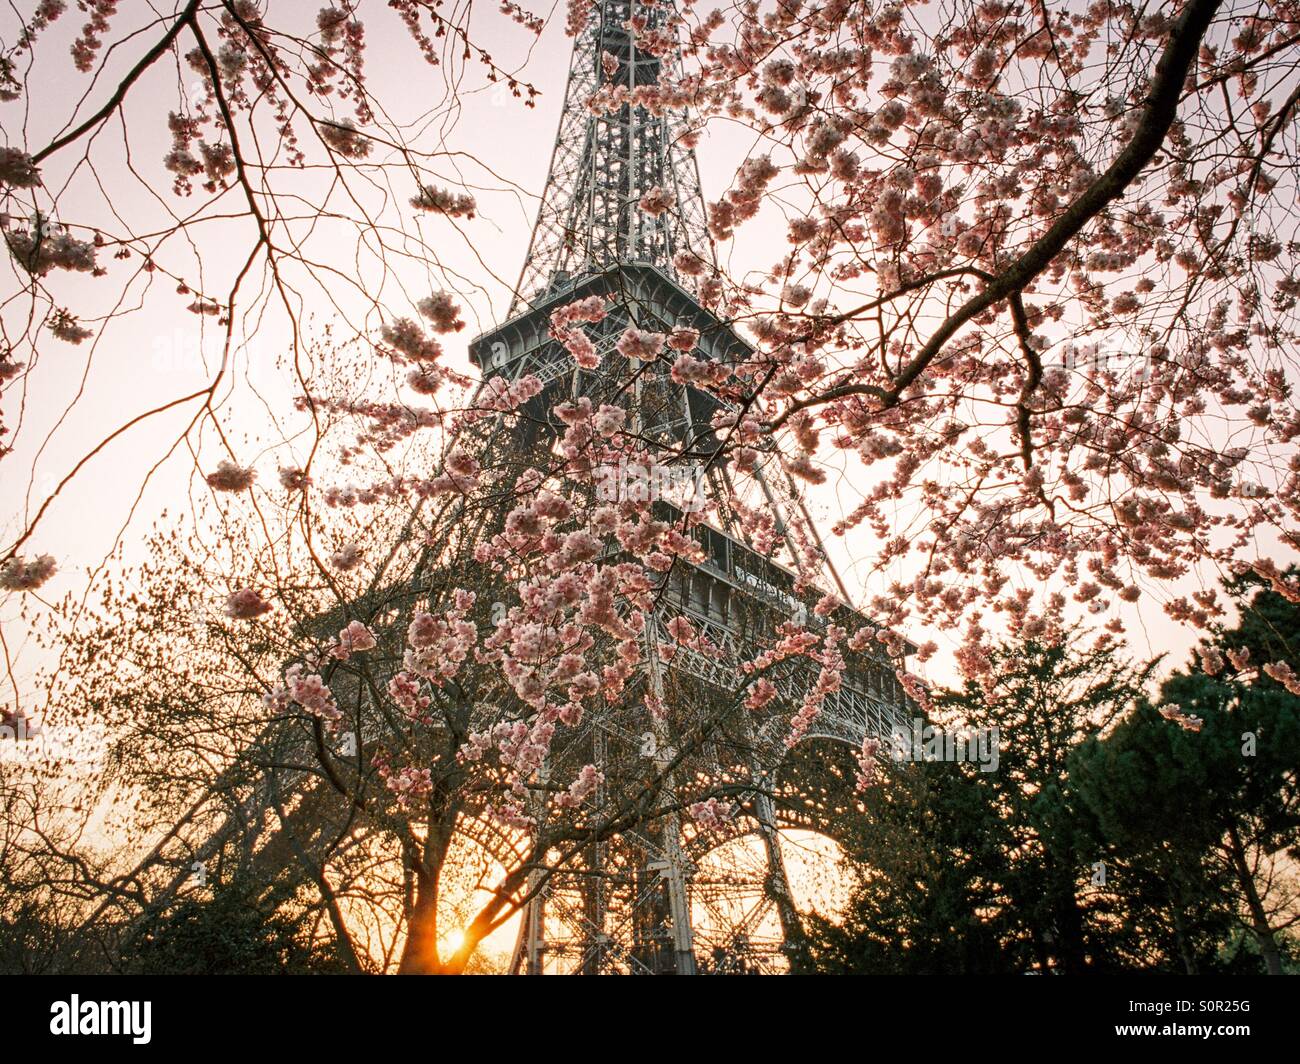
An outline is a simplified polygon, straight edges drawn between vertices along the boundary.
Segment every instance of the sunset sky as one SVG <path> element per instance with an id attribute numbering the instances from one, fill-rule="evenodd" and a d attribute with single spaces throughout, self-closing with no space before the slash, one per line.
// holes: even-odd
<path id="1" fill-rule="evenodd" d="M 305 349 L 332 327 L 337 340 L 375 329 L 381 321 L 360 292 L 402 313 L 429 289 L 449 288 L 463 299 L 470 328 L 447 339 L 448 360 L 467 367 L 466 344 L 502 317 L 523 261 L 561 110 L 571 42 L 554 16 L 539 39 L 487 9 L 474 17 L 494 61 L 541 91 L 535 109 L 526 109 L 501 86 L 486 84 L 481 65 L 454 56 L 437 70 L 424 65 L 396 17 L 367 24 L 369 77 L 374 95 L 403 108 L 384 120 L 405 129 L 420 149 L 445 153 L 431 168 L 475 192 L 480 212 L 473 221 L 437 219 L 423 230 L 428 251 L 416 248 L 380 282 L 372 259 L 355 268 L 356 232 L 322 230 L 312 246 L 316 259 L 357 280 L 356 292 L 327 275 L 301 286 L 300 316 Z M 96 328 L 95 340 L 79 346 L 48 342 L 25 387 L 6 394 L 7 421 L 18 431 L 0 483 L 0 527 L 11 538 L 90 449 L 134 416 L 202 388 L 220 362 L 221 334 L 211 319 L 186 311 L 192 295 L 168 296 L 172 280 L 155 277 L 144 306 Z M 184 499 L 207 490 L 196 475 L 223 457 L 208 426 L 181 438 L 198 408 L 193 401 L 140 423 L 92 457 L 49 508 L 27 550 L 54 555 L 60 574 L 36 596 L 0 600 L 0 616 L 15 680 L 24 686 L 46 658 L 33 644 L 19 610 L 87 589 L 88 573 L 138 558 L 139 538 L 166 510 L 169 523 L 190 509 Z M 250 337 L 221 393 L 222 421 L 242 460 L 257 465 L 263 485 L 273 482 L 276 465 L 301 460 L 308 440 L 289 405 L 298 390 L 285 358 L 290 334 L 275 299 L 254 298 L 255 320 L 239 322 L 236 332 Z M 90 88 L 53 40 L 70 43 L 79 25 L 71 17 L 55 24 L 39 61 L 50 65 L 39 107 L 0 104 L 0 118 L 11 142 L 23 132 L 29 145 L 46 142 L 105 93 L 106 85 Z M 142 224 L 157 211 L 154 193 L 122 169 L 120 151 L 95 151 L 99 182 L 84 166 L 70 176 L 64 154 L 47 166 L 47 182 L 70 182 L 60 205 L 69 218 L 81 201 L 99 211 L 108 188 L 114 212 Z M 196 229 L 202 272 L 193 251 L 173 240 L 158 257 L 165 270 L 219 298 L 228 290 L 250 236 L 249 223 L 213 220 Z M 149 72 L 126 109 L 134 168 L 179 212 L 201 201 L 172 198 L 162 160 L 170 144 L 149 90 L 170 91 L 177 74 L 164 63 Z M 781 254 L 785 227 L 779 198 L 720 252 L 735 277 L 772 264 Z M 754 136 L 737 125 L 713 122 L 698 151 L 706 200 L 718 196 L 754 145 Z M 822 454 L 832 472 L 827 484 L 809 491 L 810 510 L 828 526 L 855 506 L 867 481 L 854 456 Z M 1164 617 L 1158 596 L 1146 596 L 1140 608 L 1125 607 L 1136 651 L 1180 658 L 1194 637 Z M 139 260 L 112 264 L 106 281 L 60 275 L 56 288 L 84 319 L 104 313 Z M 861 528 L 842 540 L 827 536 L 830 553 L 850 586 L 879 594 L 886 581 L 870 572 L 877 543 Z M 934 636 L 942 649 L 924 670 L 932 680 L 951 680 L 952 633 L 907 632 L 915 643 Z M 301 212 L 308 217 L 323 191 L 319 173 L 301 174 Z M 122 307 L 138 302 L 149 278 L 138 274 Z M 447 108 L 447 77 L 458 80 L 456 106 Z M 20 701 L 39 716 L 39 695 L 26 693 Z M 98 139 L 121 138 L 121 127 L 113 122 Z"/>

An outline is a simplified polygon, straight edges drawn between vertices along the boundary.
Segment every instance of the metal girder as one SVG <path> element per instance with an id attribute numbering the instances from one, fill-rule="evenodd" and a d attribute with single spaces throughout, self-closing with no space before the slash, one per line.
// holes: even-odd
<path id="1" fill-rule="evenodd" d="M 645 106 L 634 97 L 677 75 L 681 64 L 676 47 L 663 51 L 647 39 L 671 29 L 671 4 L 646 5 L 633 0 L 597 0 L 576 39 L 563 108 L 549 173 L 529 249 L 511 308 L 512 315 L 569 279 L 623 262 L 653 263 L 676 278 L 673 256 L 684 249 L 712 262 L 696 159 L 688 144 L 689 119 L 685 111 Z M 640 198 L 655 189 L 663 189 L 673 201 L 669 209 L 656 215 L 640 209 Z M 594 95 L 618 87 L 633 97 L 609 109 L 587 107 Z M 642 25 L 638 33 L 631 30 L 633 17 Z"/>

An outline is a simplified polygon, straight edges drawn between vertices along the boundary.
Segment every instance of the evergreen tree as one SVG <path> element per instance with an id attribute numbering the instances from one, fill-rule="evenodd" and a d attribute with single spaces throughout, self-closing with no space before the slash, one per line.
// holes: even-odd
<path id="1" fill-rule="evenodd" d="M 808 931 L 812 967 L 818 972 L 890 974 L 1004 974 L 1024 970 L 1031 961 L 1021 938 L 1015 933 L 1013 911 L 1002 884 L 995 818 L 978 783 L 947 764 L 916 763 L 900 766 L 866 796 L 867 814 L 856 823 L 851 846 L 857 883 L 848 912 L 841 924 L 810 915 Z"/>
<path id="2" fill-rule="evenodd" d="M 1131 874 L 1162 886 L 1167 921 L 1186 972 L 1223 965 L 1218 946 L 1231 937 L 1231 921 L 1240 921 L 1268 973 L 1282 974 L 1289 946 L 1284 935 L 1300 921 L 1300 885 L 1294 872 L 1300 856 L 1300 699 L 1263 667 L 1281 665 L 1300 671 L 1300 607 L 1251 576 L 1228 587 L 1239 607 L 1239 621 L 1231 628 L 1220 626 L 1198 654 L 1201 667 L 1177 671 L 1163 684 L 1157 706 L 1142 705 L 1110 735 L 1080 751 L 1074 771 L 1080 793 L 1098 820 L 1114 860 Z M 1198 719 L 1199 731 L 1177 726 L 1178 719 Z M 1153 891 L 1140 887 L 1136 895 L 1150 904 Z"/>
<path id="3" fill-rule="evenodd" d="M 1107 726 L 1140 696 L 1150 668 L 1133 668 L 1104 640 L 1082 650 L 1083 633 L 1074 631 L 1055 645 L 1032 641 L 995 650 L 989 679 L 935 696 L 935 720 L 948 729 L 997 729 L 999 756 L 995 772 L 971 763 L 925 762 L 887 773 L 869 796 L 866 822 L 854 851 L 860 881 L 843 925 L 815 924 L 813 954 L 817 964 L 844 971 L 982 972 L 1061 971 L 1126 968 L 1136 950 L 1109 894 L 1093 885 L 1097 846 L 1094 821 L 1068 784 L 1071 753 Z"/>

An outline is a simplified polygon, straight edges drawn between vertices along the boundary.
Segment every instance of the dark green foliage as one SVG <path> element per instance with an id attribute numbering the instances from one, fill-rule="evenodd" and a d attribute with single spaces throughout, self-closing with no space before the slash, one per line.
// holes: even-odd
<path id="1" fill-rule="evenodd" d="M 328 944 L 314 940 L 309 922 L 292 914 L 289 905 L 269 911 L 266 903 L 259 904 L 235 885 L 215 884 L 210 890 L 180 900 L 133 935 L 122 951 L 121 964 L 125 972 L 176 975 L 225 975 L 328 974 L 344 971 Z"/>
<path id="2" fill-rule="evenodd" d="M 840 972 L 1082 972 L 1135 971 L 1255 973 L 1296 970 L 1296 862 L 1300 860 L 1300 699 L 1267 676 L 1229 664 L 1214 677 L 1193 666 L 1168 677 L 1154 705 L 1146 689 L 1152 666 L 1134 667 L 1077 632 L 1053 647 L 1032 642 L 999 650 L 988 690 L 974 683 L 936 698 L 936 719 L 1001 729 L 999 770 L 982 774 L 974 764 L 922 763 L 894 768 L 868 796 L 866 817 L 851 853 L 859 883 L 842 925 L 813 918 L 809 930 L 812 968 Z M 1300 674 L 1300 609 L 1253 578 L 1231 586 L 1241 620 L 1214 632 L 1209 646 L 1222 652 L 1250 650 L 1250 666 L 1286 661 Z M 1174 703 L 1203 721 L 1200 731 L 1187 730 L 1158 712 Z"/>
<path id="3" fill-rule="evenodd" d="M 1195 668 L 1173 674 L 1161 688 L 1160 706 L 1175 704 L 1204 721 L 1198 733 L 1171 726 L 1152 705 L 1143 704 L 1110 735 L 1080 751 L 1074 774 L 1077 788 L 1093 811 L 1115 862 L 1154 882 L 1146 894 L 1163 896 L 1170 948 L 1188 971 L 1202 971 L 1240 962 L 1240 951 L 1221 949 L 1235 924 L 1249 930 L 1254 955 L 1273 973 L 1283 970 L 1289 946 L 1285 932 L 1295 924 L 1284 903 L 1267 897 L 1269 879 L 1288 879 L 1300 854 L 1300 700 L 1267 675 L 1248 671 L 1246 677 L 1230 663 L 1213 676 Z M 1300 669 L 1300 608 L 1251 579 L 1230 588 L 1244 610 L 1236 627 L 1216 631 L 1212 645 L 1222 652 L 1249 650 L 1251 665 L 1285 662 Z"/>
<path id="4" fill-rule="evenodd" d="M 977 799 L 978 784 L 959 773 L 943 771 L 944 766 L 914 764 L 893 773 L 889 782 L 868 795 L 868 817 L 856 834 L 855 852 L 871 857 L 858 865 L 861 879 L 845 922 L 840 926 L 813 916 L 808 927 L 813 970 L 836 973 L 945 974 L 984 974 L 1015 971 L 1028 962 L 1028 955 L 1011 944 L 1007 900 L 996 875 L 998 833 L 987 808 Z"/>

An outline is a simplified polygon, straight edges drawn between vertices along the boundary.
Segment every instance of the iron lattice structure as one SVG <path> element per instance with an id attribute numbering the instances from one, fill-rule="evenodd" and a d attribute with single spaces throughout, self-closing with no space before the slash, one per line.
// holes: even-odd
<path id="1" fill-rule="evenodd" d="M 853 801 L 854 752 L 868 734 L 885 738 L 910 715 L 892 662 L 880 647 L 851 661 L 843 685 L 829 694 L 811 728 L 794 751 L 787 748 L 791 715 L 816 677 L 806 662 L 774 674 L 780 697 L 763 713 L 744 708 L 735 693 L 743 686 L 744 666 L 777 640 L 779 627 L 793 620 L 815 631 L 830 621 L 852 629 L 862 621 L 845 608 L 825 620 L 815 617 L 809 579 L 775 557 L 801 558 L 792 534 L 801 503 L 789 477 L 741 472 L 720 461 L 710 465 L 700 484 L 712 522 L 690 520 L 683 499 L 661 499 L 654 512 L 665 524 L 689 530 L 702 549 L 698 562 L 677 558 L 657 589 L 656 608 L 644 636 L 644 669 L 621 701 L 604 703 L 554 744 L 546 772 L 567 780 L 583 765 L 595 765 L 605 782 L 589 802 L 595 809 L 628 801 L 646 770 L 666 772 L 659 810 L 570 863 L 556 862 L 539 876 L 540 891 L 527 905 L 510 970 L 525 973 L 668 973 L 780 971 L 802 935 L 780 846 L 780 828 L 793 826 L 833 835 Z M 670 467 L 716 451 L 719 443 L 711 424 L 719 399 L 673 381 L 667 365 L 632 363 L 617 352 L 616 340 L 628 326 L 661 333 L 683 324 L 700 332 L 697 356 L 742 363 L 753 353 L 745 342 L 656 264 L 618 263 L 555 286 L 520 313 L 470 344 L 486 379 L 535 377 L 545 385 L 509 430 L 502 419 L 484 438 L 484 468 L 508 468 L 512 452 L 527 466 L 545 467 L 564 426 L 552 423 L 554 405 L 574 396 L 628 408 L 627 423 L 657 462 Z M 549 331 L 550 316 L 559 306 L 593 296 L 604 298 L 609 313 L 590 333 L 601 360 L 597 369 L 582 370 Z M 726 828 L 701 831 L 680 810 L 703 779 L 726 791 L 732 815 Z M 759 545 L 745 532 L 736 507 L 764 508 L 773 516 L 771 542 Z M 667 626 L 674 617 L 686 617 L 706 640 L 707 652 L 674 643 Z M 668 707 L 661 718 L 647 711 L 646 695 Z M 543 805 L 533 809 L 544 832 Z"/>
<path id="2" fill-rule="evenodd" d="M 560 123 L 541 206 L 510 314 L 514 314 L 575 278 L 622 263 L 653 263 L 676 279 L 672 260 L 679 251 L 712 260 L 695 155 L 687 145 L 690 124 L 685 113 L 624 104 L 613 110 L 589 111 L 586 103 L 598 93 L 621 87 L 630 97 L 676 72 L 680 65 L 676 50 L 656 55 L 637 47 L 629 27 L 634 16 L 642 27 L 637 38 L 669 39 L 671 5 L 642 5 L 633 0 L 599 0 L 576 38 Z M 660 188 L 677 204 L 677 209 L 652 216 L 637 207 L 641 196 Z"/>
<path id="3" fill-rule="evenodd" d="M 780 710 L 762 715 L 727 705 L 743 667 L 775 639 L 778 626 L 793 619 L 817 627 L 799 574 L 776 560 L 778 551 L 799 562 L 792 526 L 804 510 L 789 476 L 734 472 L 726 462 L 704 461 L 703 486 L 715 524 L 694 523 L 670 500 L 658 504 L 661 519 L 691 530 L 704 552 L 697 565 L 678 559 L 661 586 L 656 613 L 645 634 L 645 672 L 628 698 L 588 715 L 581 728 L 554 748 L 548 772 L 594 763 L 605 781 L 592 801 L 598 806 L 625 792 L 649 761 L 668 773 L 661 814 L 590 849 L 576 865 L 551 871 L 525 912 L 510 969 L 515 972 L 670 973 L 773 971 L 785 967 L 801 933 L 778 835 L 784 825 L 834 833 L 834 819 L 852 806 L 853 752 L 869 734 L 884 738 L 910 715 L 891 660 L 881 650 L 854 663 L 794 753 L 787 749 L 790 713 L 814 679 L 808 669 L 790 669 L 778 680 Z M 628 326 L 657 333 L 686 325 L 701 335 L 695 357 L 740 365 L 753 353 L 745 341 L 700 303 L 673 263 L 678 251 L 712 263 L 696 160 L 685 140 L 688 116 L 640 107 L 635 93 L 679 68 L 680 57 L 658 37 L 655 56 L 639 47 L 646 36 L 670 29 L 668 5 L 643 6 L 632 0 L 598 0 L 576 42 L 554 156 L 529 253 L 508 320 L 470 344 L 485 381 L 535 376 L 545 388 L 526 410 L 508 444 L 545 459 L 563 427 L 547 421 L 556 402 L 582 396 L 628 408 L 628 423 L 656 460 L 668 465 L 701 461 L 719 446 L 712 425 L 719 399 L 673 380 L 663 360 L 646 366 L 620 357 L 614 343 Z M 549 332 L 554 309 L 598 295 L 610 310 L 590 334 L 601 360 L 597 369 L 582 370 Z M 676 797 L 702 778 L 729 785 L 733 814 L 729 829 L 702 831 L 682 817 Z M 749 504 L 771 512 L 775 536 L 762 546 L 745 534 L 734 506 L 748 494 Z M 666 623 L 683 615 L 707 638 L 708 653 L 673 645 Z M 616 109 L 588 108 L 587 100 L 614 84 L 628 91 Z M 639 208 L 640 197 L 655 189 L 667 192 L 674 209 L 655 215 Z M 645 693 L 668 705 L 662 720 L 645 710 Z"/>
<path id="4" fill-rule="evenodd" d="M 451 509 L 424 526 L 424 546 L 405 534 L 397 544 L 412 555 L 411 569 L 350 604 L 347 616 L 386 616 L 384 631 L 403 633 L 415 609 L 434 608 L 457 585 L 477 588 L 485 628 L 492 597 L 518 595 L 507 580 L 475 568 L 473 546 L 501 530 L 518 474 L 556 466 L 557 403 L 581 397 L 626 408 L 628 427 L 654 463 L 695 468 L 703 499 L 667 495 L 655 504 L 654 517 L 693 536 L 701 549 L 694 563 L 678 557 L 662 578 L 643 637 L 640 670 L 618 699 L 603 698 L 554 740 L 537 784 L 567 783 L 581 766 L 596 765 L 603 780 L 582 813 L 635 806 L 648 775 L 657 779 L 653 802 L 617 832 L 535 857 L 542 838 L 551 846 L 544 802 L 535 802 L 532 832 L 501 826 L 485 803 L 456 805 L 443 824 L 475 855 L 502 868 L 535 867 L 509 968 L 518 973 L 735 973 L 785 970 L 802 936 L 781 846 L 783 827 L 836 835 L 854 809 L 855 752 L 869 734 L 885 739 L 912 714 L 883 643 L 848 656 L 842 686 L 830 693 L 800 743 L 789 747 L 791 713 L 816 678 L 810 663 L 793 659 L 770 672 L 779 696 L 761 711 L 742 707 L 743 665 L 775 642 L 781 625 L 857 627 L 863 619 L 845 606 L 826 619 L 813 613 L 823 574 L 806 571 L 815 534 L 794 484 L 779 467 L 742 470 L 721 458 L 713 421 L 723 404 L 716 396 L 674 381 L 666 361 L 628 361 L 615 346 L 628 326 L 658 333 L 686 326 L 700 333 L 695 357 L 739 366 L 754 354 L 746 341 L 702 303 L 672 263 L 682 249 L 711 262 L 695 158 L 683 141 L 688 118 L 626 103 L 608 114 L 586 108 L 587 98 L 605 84 L 648 87 L 679 62 L 675 54 L 643 52 L 626 28 L 635 16 L 647 32 L 669 28 L 667 5 L 598 0 L 577 40 L 554 160 L 522 279 L 507 320 L 469 344 L 486 388 L 532 375 L 544 386 L 523 408 L 472 420 L 458 440 L 501 485 L 500 498 Z M 393 836 L 381 813 L 367 819 L 316 766 L 320 759 L 359 779 L 384 741 L 408 741 L 360 682 L 341 671 L 329 684 L 348 715 L 350 748 L 327 753 L 319 721 L 287 715 L 266 724 L 132 875 L 162 870 L 153 910 L 186 890 L 196 863 L 258 885 L 263 899 L 287 898 L 305 886 L 338 899 L 351 881 L 367 899 L 377 898 L 378 841 Z M 456 767 L 457 738 L 527 715 L 493 669 L 420 738 L 419 763 Z M 549 329 L 553 310 L 590 295 L 604 299 L 608 314 L 587 331 L 601 359 L 595 369 L 581 369 Z M 726 795 L 727 826 L 702 830 L 683 810 L 704 788 Z M 685 616 L 707 640 L 694 648 L 674 643 L 667 623 Z M 392 874 L 393 922 L 409 904 L 409 866 Z M 676 206 L 658 215 L 639 210 L 639 198 L 655 187 L 666 190 Z M 771 515 L 765 536 L 747 532 L 741 509 Z M 402 646 L 385 646 L 369 655 L 400 667 Z M 321 638 L 339 630 L 340 614 L 316 618 Z"/>

